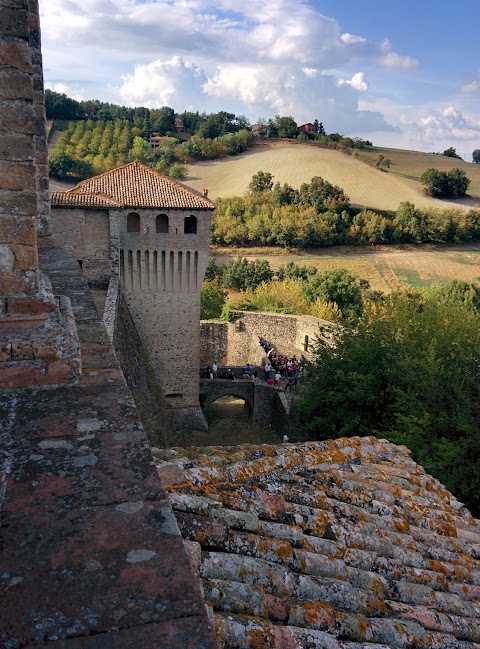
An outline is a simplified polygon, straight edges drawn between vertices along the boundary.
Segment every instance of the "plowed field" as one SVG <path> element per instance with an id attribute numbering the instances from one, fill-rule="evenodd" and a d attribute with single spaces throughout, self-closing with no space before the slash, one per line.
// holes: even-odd
<path id="1" fill-rule="evenodd" d="M 443 208 L 448 206 L 471 207 L 473 202 L 467 200 L 450 201 L 433 199 L 423 194 L 421 184 L 375 168 L 354 157 L 338 151 L 302 144 L 277 142 L 262 144 L 240 156 L 199 163 L 189 166 L 184 183 L 199 191 L 208 188 L 210 198 L 237 196 L 244 194 L 253 175 L 258 171 L 271 172 L 274 177 L 274 182 L 287 183 L 296 189 L 304 182 L 309 182 L 313 176 L 320 176 L 326 180 L 343 188 L 352 204 L 380 209 L 396 210 L 401 202 L 409 201 L 422 208 L 432 207 Z"/>

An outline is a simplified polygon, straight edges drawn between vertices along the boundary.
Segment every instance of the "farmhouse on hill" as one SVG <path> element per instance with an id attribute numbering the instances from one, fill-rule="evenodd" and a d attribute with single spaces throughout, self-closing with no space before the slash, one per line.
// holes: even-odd
<path id="1" fill-rule="evenodd" d="M 58 240 L 51 237 L 38 0 L 0 0 L 0 310 L 0 646 L 9 649 L 44 647 L 56 649 L 480 649 L 480 524 L 445 488 L 411 460 L 406 449 L 372 437 L 291 444 L 154 450 L 153 458 L 137 408 L 77 260 L 99 281 L 112 270 L 148 344 L 160 337 L 157 349 L 164 358 L 189 358 L 198 387 L 198 365 L 190 336 L 198 337 L 199 290 L 207 254 L 212 202 L 136 162 L 83 182 L 71 191 L 53 195 L 52 223 Z M 169 399 L 188 412 L 191 385 L 177 382 L 178 364 L 162 383 Z"/>
<path id="2" fill-rule="evenodd" d="M 316 129 L 314 124 L 312 123 L 307 123 L 299 126 L 298 129 L 299 131 L 310 132 L 316 132 Z"/>

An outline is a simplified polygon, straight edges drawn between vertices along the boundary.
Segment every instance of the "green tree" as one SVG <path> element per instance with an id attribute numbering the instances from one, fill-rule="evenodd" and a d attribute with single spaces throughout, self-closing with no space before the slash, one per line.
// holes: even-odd
<path id="1" fill-rule="evenodd" d="M 289 116 L 284 116 L 276 115 L 274 121 L 274 129 L 276 132 L 276 136 L 282 138 L 296 138 L 298 131 L 298 126 L 293 117 Z"/>
<path id="2" fill-rule="evenodd" d="M 305 282 L 309 281 L 313 276 L 317 274 L 317 269 L 313 266 L 298 265 L 293 262 L 290 262 L 285 265 L 282 265 L 278 270 L 276 274 L 278 280 L 282 280 L 288 278 Z"/>
<path id="3" fill-rule="evenodd" d="M 256 259 L 250 262 L 245 258 L 239 258 L 231 261 L 222 267 L 221 274 L 221 282 L 224 287 L 231 288 L 237 290 L 254 289 L 262 283 L 270 281 L 273 277 L 273 273 L 267 260 L 261 259 Z"/>
<path id="4" fill-rule="evenodd" d="M 69 176 L 74 164 L 74 159 L 64 151 L 60 150 L 53 152 L 49 157 L 49 174 L 59 179 L 64 179 Z"/>
<path id="5" fill-rule="evenodd" d="M 312 178 L 310 183 L 303 183 L 300 188 L 299 193 L 299 200 L 303 205 L 312 206 L 319 212 L 332 211 L 339 213 L 346 209 L 349 205 L 349 199 L 341 187 L 332 184 L 320 177 L 317 176 Z"/>
<path id="6" fill-rule="evenodd" d="M 478 164 L 480 164 L 480 149 L 475 149 L 472 154 L 472 157 L 473 163 Z"/>
<path id="7" fill-rule="evenodd" d="M 447 148 L 449 149 L 444 150 L 444 151 L 442 155 L 448 157 L 456 158 L 459 159 L 463 159 L 456 153 L 456 149 L 452 147 Z"/>
<path id="8" fill-rule="evenodd" d="M 307 296 L 312 304 L 318 298 L 325 302 L 336 304 L 340 310 L 345 320 L 355 321 L 361 315 L 363 308 L 363 292 L 370 287 L 366 280 L 361 280 L 354 275 L 347 269 L 336 269 L 319 272 L 312 276 L 305 288 L 305 292 Z"/>
<path id="9" fill-rule="evenodd" d="M 251 180 L 248 186 L 248 190 L 251 195 L 259 195 L 272 190 L 273 186 L 273 175 L 268 172 L 259 171 L 253 175 Z"/>
<path id="10" fill-rule="evenodd" d="M 175 113 L 173 109 L 164 105 L 163 107 L 155 111 L 152 111 L 152 121 L 154 130 L 159 132 L 159 134 L 163 136 L 169 133 L 175 133 Z"/>
<path id="11" fill-rule="evenodd" d="M 457 168 L 447 172 L 443 172 L 433 168 L 429 168 L 421 175 L 420 180 L 424 185 L 424 190 L 427 195 L 435 197 L 446 198 L 459 198 L 464 197 L 470 183 L 470 179 L 466 176 L 465 172 Z"/>
<path id="12" fill-rule="evenodd" d="M 202 286 L 201 293 L 201 310 L 200 317 L 205 320 L 221 318 L 220 317 L 228 295 L 224 288 L 222 288 L 217 280 L 205 280 Z"/>
<path id="13" fill-rule="evenodd" d="M 461 300 L 444 302 L 435 295 L 401 292 L 385 297 L 381 303 L 368 303 L 355 329 L 340 329 L 334 347 L 318 339 L 314 362 L 307 368 L 301 405 L 302 429 L 308 439 L 318 439 L 357 435 L 378 435 L 410 448 L 416 461 L 445 484 L 478 515 L 480 511 L 480 474 L 478 470 L 480 459 L 480 367 L 479 360 L 480 338 L 480 316 Z"/>

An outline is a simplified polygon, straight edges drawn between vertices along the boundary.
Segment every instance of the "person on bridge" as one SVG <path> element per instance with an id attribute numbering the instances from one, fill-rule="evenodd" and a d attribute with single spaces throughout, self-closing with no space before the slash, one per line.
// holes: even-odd
<path id="1" fill-rule="evenodd" d="M 228 368 L 226 371 L 225 375 L 225 379 L 232 380 L 234 380 L 234 374 L 232 370 L 233 369 Z"/>
<path id="2" fill-rule="evenodd" d="M 272 368 L 272 366 L 269 361 L 266 362 L 264 366 L 265 380 L 268 380 L 270 377 L 270 372 Z"/>
<path id="3" fill-rule="evenodd" d="M 212 367 L 213 377 L 214 379 L 218 379 L 218 366 L 216 361 L 214 361 Z"/>

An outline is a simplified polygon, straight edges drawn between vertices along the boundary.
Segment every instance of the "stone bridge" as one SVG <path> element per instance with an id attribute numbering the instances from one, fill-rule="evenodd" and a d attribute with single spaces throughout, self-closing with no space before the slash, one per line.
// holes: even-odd
<path id="1" fill-rule="evenodd" d="M 288 402 L 283 391 L 263 383 L 259 383 L 246 379 L 212 379 L 200 378 L 200 405 L 205 415 L 214 401 L 225 396 L 233 396 L 244 400 L 250 423 L 264 427 L 274 424 L 283 430 L 282 420 L 285 420 L 289 410 Z M 234 374 L 238 374 L 238 368 L 234 368 Z"/>

